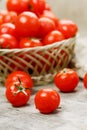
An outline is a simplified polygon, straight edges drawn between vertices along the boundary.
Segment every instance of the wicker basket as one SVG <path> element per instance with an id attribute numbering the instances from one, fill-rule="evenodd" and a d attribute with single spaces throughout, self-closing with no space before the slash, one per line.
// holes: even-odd
<path id="1" fill-rule="evenodd" d="M 10 73 L 17 70 L 22 70 L 29 73 L 31 75 L 35 85 L 41 85 L 45 83 L 51 82 L 53 79 L 56 72 L 66 67 L 70 61 L 73 55 L 74 51 L 74 50 L 75 45 L 76 37 L 74 37 L 67 40 L 65 40 L 61 42 L 57 42 L 53 44 L 45 46 L 32 48 L 24 49 L 1 49 L 0 52 L 0 83 L 4 83 L 7 76 Z"/>

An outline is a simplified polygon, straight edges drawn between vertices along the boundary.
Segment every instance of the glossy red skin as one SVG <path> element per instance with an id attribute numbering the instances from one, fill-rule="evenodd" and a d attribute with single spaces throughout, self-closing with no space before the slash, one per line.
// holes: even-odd
<path id="1" fill-rule="evenodd" d="M 34 37 L 37 33 L 39 28 L 39 20 L 37 16 L 33 13 L 28 11 L 29 12 L 24 12 L 20 14 L 17 18 L 15 23 L 16 29 L 16 33 L 21 37 L 28 37 L 26 36 L 30 37 Z"/>
<path id="2" fill-rule="evenodd" d="M 18 14 L 22 13 L 22 12 L 30 10 L 29 9 L 29 0 L 15 0 L 15 3 L 14 0 L 7 0 L 6 3 L 6 7 L 8 11 L 13 11 L 17 13 Z"/>
<path id="3" fill-rule="evenodd" d="M 0 37 L 0 47 L 4 49 L 12 49 L 19 48 L 17 39 L 13 36 L 9 34 L 1 34 Z"/>
<path id="4" fill-rule="evenodd" d="M 42 13 L 41 17 L 45 17 L 49 18 L 54 21 L 55 25 L 57 26 L 58 25 L 58 21 L 59 21 L 57 17 L 53 12 L 48 10 L 44 10 L 43 15 Z"/>
<path id="5" fill-rule="evenodd" d="M 77 31 L 78 31 L 78 27 L 77 26 L 73 21 L 65 19 L 60 19 L 62 20 L 59 20 L 57 29 L 62 32 L 62 33 L 66 39 L 70 38 L 76 35 Z"/>
<path id="6" fill-rule="evenodd" d="M 4 16 L 8 13 L 7 12 L 6 10 L 0 10 L 0 26 L 3 22 L 3 20 Z"/>
<path id="7" fill-rule="evenodd" d="M 63 69 L 62 71 L 60 71 L 56 74 L 54 78 L 54 82 L 56 86 L 60 91 L 65 92 L 73 92 L 77 86 L 79 82 L 79 77 L 77 73 L 73 70 L 68 68 Z"/>
<path id="8" fill-rule="evenodd" d="M 14 36 L 16 36 L 16 30 L 15 25 L 9 22 L 10 23 L 3 23 L 0 27 L 0 35 L 3 34 L 10 34 Z"/>
<path id="9" fill-rule="evenodd" d="M 19 43 L 19 48 L 29 48 L 34 47 L 43 46 L 42 42 L 38 39 L 34 38 L 30 38 L 26 37 L 28 38 L 22 38 Z"/>
<path id="10" fill-rule="evenodd" d="M 45 0 L 29 0 L 29 11 L 31 11 L 35 13 L 35 14 L 39 16 L 41 14 L 42 14 L 45 9 L 45 4 L 46 4 Z"/>
<path id="11" fill-rule="evenodd" d="M 31 90 L 33 86 L 33 82 L 30 75 L 23 71 L 16 71 L 11 73 L 10 73 L 6 79 L 5 84 L 5 85 L 7 88 L 11 81 L 12 82 L 17 82 L 18 80 L 19 78 L 20 80 L 20 81 L 26 84 L 26 86 L 30 88 Z"/>
<path id="12" fill-rule="evenodd" d="M 36 109 L 38 109 L 41 113 L 48 114 L 53 112 L 59 107 L 60 103 L 60 97 L 59 93 L 58 93 L 54 90 L 50 88 L 46 89 L 42 89 L 37 92 L 34 99 Z"/>
<path id="13" fill-rule="evenodd" d="M 3 23 L 9 23 L 7 22 L 14 23 L 15 23 L 17 17 L 17 13 L 13 11 L 8 11 L 3 17 Z"/>
<path id="14" fill-rule="evenodd" d="M 19 93 L 15 94 L 15 92 L 17 92 L 18 91 L 18 88 L 15 87 L 15 83 L 16 85 L 19 86 L 19 84 L 15 82 L 13 83 L 12 81 L 6 89 L 6 92 L 5 92 L 6 97 L 9 103 L 11 103 L 13 106 L 15 106 L 15 107 L 20 107 L 26 105 L 30 98 L 30 90 L 29 89 L 24 90 L 26 94 L 23 93 L 21 90 Z M 22 84 L 22 87 L 26 88 L 26 85 L 25 84 Z M 27 94 L 27 95 L 26 95 Z"/>
<path id="15" fill-rule="evenodd" d="M 54 30 L 52 31 L 46 35 L 43 39 L 43 43 L 44 45 L 53 44 L 55 42 L 56 42 L 64 40 L 64 36 L 63 35 L 60 31 Z"/>
<path id="16" fill-rule="evenodd" d="M 85 88 L 87 89 L 87 73 L 84 74 L 83 83 Z"/>
<path id="17" fill-rule="evenodd" d="M 38 37 L 42 38 L 46 36 L 47 34 L 53 30 L 57 29 L 56 28 L 54 21 L 49 18 L 45 17 L 40 17 L 39 20 L 40 25 L 38 33 Z"/>

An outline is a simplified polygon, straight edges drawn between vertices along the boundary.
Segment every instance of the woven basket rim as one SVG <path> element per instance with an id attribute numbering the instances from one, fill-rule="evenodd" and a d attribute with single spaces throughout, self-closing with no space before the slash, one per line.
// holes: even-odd
<path id="1" fill-rule="evenodd" d="M 28 51 L 36 51 L 41 50 L 39 51 L 43 50 L 47 50 L 53 47 L 57 47 L 56 46 L 64 44 L 71 40 L 77 39 L 76 38 L 76 36 L 73 37 L 68 39 L 67 39 L 57 42 L 55 42 L 55 43 L 43 46 L 33 47 L 29 48 L 25 48 L 21 49 L 20 48 L 14 49 L 0 49 L 0 52 L 5 52 L 10 53 L 11 52 L 15 52 Z"/>

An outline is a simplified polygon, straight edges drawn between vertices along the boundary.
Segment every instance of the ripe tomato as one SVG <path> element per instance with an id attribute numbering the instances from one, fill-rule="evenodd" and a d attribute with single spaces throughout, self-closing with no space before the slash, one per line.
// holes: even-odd
<path id="1" fill-rule="evenodd" d="M 34 102 L 35 102 L 36 109 L 37 109 L 42 113 L 46 114 L 50 113 L 54 111 L 59 107 L 60 103 L 60 97 L 59 93 L 58 93 L 54 90 L 50 88 L 46 89 L 42 89 L 37 92 L 35 96 Z"/>
<path id="2" fill-rule="evenodd" d="M 51 11 L 51 8 L 49 4 L 47 3 L 45 3 L 45 10 Z"/>
<path id="3" fill-rule="evenodd" d="M 28 11 L 29 5 L 29 0 L 7 0 L 6 3 L 6 7 L 8 11 L 13 11 L 19 14 L 25 11 Z"/>
<path id="4" fill-rule="evenodd" d="M 11 73 L 7 76 L 5 83 L 5 86 L 8 87 L 9 83 L 12 82 L 17 82 L 20 78 L 20 81 L 24 83 L 25 84 L 27 84 L 25 85 L 31 89 L 33 86 L 33 82 L 30 75 L 23 71 L 15 71 Z"/>
<path id="5" fill-rule="evenodd" d="M 9 34 L 1 34 L 0 37 L 0 47 L 2 48 L 9 49 L 13 49 L 18 48 L 18 42 L 15 37 Z"/>
<path id="6" fill-rule="evenodd" d="M 6 13 L 3 17 L 3 23 L 9 23 L 7 22 L 14 23 L 15 23 L 17 17 L 17 13 L 13 11 L 10 11 Z"/>
<path id="7" fill-rule="evenodd" d="M 60 31 L 54 30 L 52 31 L 46 35 L 43 39 L 43 43 L 44 45 L 53 44 L 55 42 L 56 42 L 64 40 L 64 36 L 63 35 Z"/>
<path id="8" fill-rule="evenodd" d="M 41 16 L 49 18 L 53 20 L 56 26 L 58 25 L 58 21 L 59 21 L 57 17 L 53 12 L 48 10 L 44 10 L 43 14 Z"/>
<path id="9" fill-rule="evenodd" d="M 87 73 L 85 73 L 83 80 L 84 86 L 87 90 Z"/>
<path id="10" fill-rule="evenodd" d="M 29 10 L 33 12 L 37 15 L 38 15 L 42 14 L 45 9 L 45 2 L 46 4 L 45 0 L 29 0 Z"/>
<path id="11" fill-rule="evenodd" d="M 58 72 L 54 78 L 54 82 L 58 89 L 59 87 L 60 91 L 65 92 L 71 92 L 76 88 L 79 81 L 79 78 L 77 73 L 73 70 L 69 68 L 64 68 L 64 69 Z"/>
<path id="12" fill-rule="evenodd" d="M 30 12 L 24 12 L 20 14 L 17 18 L 15 23 L 16 29 L 17 34 L 22 37 L 27 37 L 28 36 L 33 37 L 37 34 L 39 27 L 39 19 L 38 18 L 34 13 Z"/>
<path id="13" fill-rule="evenodd" d="M 78 30 L 78 27 L 77 26 L 73 21 L 65 19 L 60 19 L 62 20 L 59 20 L 57 29 L 62 32 L 62 33 L 65 37 L 67 39 L 71 37 L 75 36 Z"/>
<path id="14" fill-rule="evenodd" d="M 39 20 L 40 25 L 38 33 L 38 37 L 42 38 L 46 35 L 53 30 L 57 29 L 56 28 L 54 21 L 46 17 L 40 17 Z"/>
<path id="15" fill-rule="evenodd" d="M 29 87 L 27 90 L 26 85 L 26 84 L 18 82 L 14 82 L 14 83 L 11 82 L 7 88 L 6 87 L 6 91 L 5 94 L 7 99 L 13 106 L 18 107 L 26 105 L 27 101 L 28 102 L 30 98 L 30 92 Z"/>
<path id="16" fill-rule="evenodd" d="M 19 43 L 19 48 L 28 48 L 33 47 L 42 46 L 43 45 L 40 40 L 35 38 L 31 38 L 27 37 L 28 38 L 22 38 Z"/>
<path id="17" fill-rule="evenodd" d="M 16 29 L 14 24 L 10 23 L 3 23 L 0 27 L 0 35 L 3 34 L 10 34 L 14 36 L 16 36 Z"/>
<path id="18" fill-rule="evenodd" d="M 0 10 L 0 26 L 3 22 L 3 18 L 7 13 L 7 11 L 5 10 Z"/>

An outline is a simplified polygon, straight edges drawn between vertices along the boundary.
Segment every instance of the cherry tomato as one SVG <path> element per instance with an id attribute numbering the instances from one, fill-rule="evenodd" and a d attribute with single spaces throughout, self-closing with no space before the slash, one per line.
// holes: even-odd
<path id="1" fill-rule="evenodd" d="M 0 46 L 3 50 L 3 48 L 8 49 L 14 49 L 19 47 L 18 44 L 18 42 L 15 37 L 9 34 L 1 34 L 0 37 Z"/>
<path id="2" fill-rule="evenodd" d="M 57 91 L 50 88 L 45 88 L 47 89 L 42 89 L 37 92 L 34 99 L 35 104 L 36 108 L 37 109 L 42 113 L 47 114 L 51 113 L 57 109 L 59 107 L 60 103 L 60 97 L 59 93 L 55 92 Z"/>
<path id="3" fill-rule="evenodd" d="M 14 106 L 16 107 L 20 107 L 26 105 L 30 98 L 30 92 L 29 88 L 26 88 L 26 84 L 20 82 L 16 82 L 12 83 L 12 81 L 6 89 L 6 92 L 5 93 L 6 97 L 9 102 L 10 103 Z"/>
<path id="4" fill-rule="evenodd" d="M 28 38 L 22 38 L 19 43 L 19 48 L 28 48 L 33 47 L 42 46 L 43 45 L 39 39 L 34 38 L 30 38 L 26 37 Z"/>
<path id="5" fill-rule="evenodd" d="M 43 39 L 43 43 L 44 45 L 53 44 L 55 42 L 56 42 L 64 40 L 64 36 L 63 35 L 60 31 L 54 30 L 52 31 L 46 35 Z"/>
<path id="6" fill-rule="evenodd" d="M 57 29 L 62 32 L 62 33 L 65 37 L 67 39 L 71 37 L 75 36 L 78 30 L 78 27 L 77 26 L 73 21 L 65 19 L 60 19 L 62 20 L 59 20 Z"/>
<path id="7" fill-rule="evenodd" d="M 3 18 L 7 13 L 7 11 L 5 10 L 0 10 L 0 26 L 3 22 Z"/>
<path id="8" fill-rule="evenodd" d="M 39 19 L 40 25 L 38 33 L 38 37 L 42 38 L 46 35 L 51 31 L 56 29 L 56 27 L 54 21 L 46 17 L 40 17 Z"/>
<path id="9" fill-rule="evenodd" d="M 83 80 L 84 86 L 87 90 L 87 73 L 85 73 Z"/>
<path id="10" fill-rule="evenodd" d="M 15 23 L 17 17 L 17 13 L 13 11 L 10 11 L 6 13 L 3 17 L 3 23 L 9 23 L 7 22 L 14 23 Z"/>
<path id="11" fill-rule="evenodd" d="M 42 14 L 45 9 L 45 2 L 46 4 L 45 0 L 29 0 L 29 10 L 33 12 L 37 15 L 38 15 Z"/>
<path id="12" fill-rule="evenodd" d="M 39 27 L 39 20 L 37 16 L 33 13 L 28 11 L 29 12 L 24 12 L 20 14 L 17 18 L 15 23 L 16 29 L 17 34 L 22 37 L 27 37 L 28 36 L 33 37 L 37 34 Z"/>
<path id="13" fill-rule="evenodd" d="M 16 29 L 14 24 L 10 23 L 3 23 L 0 27 L 0 35 L 3 34 L 10 34 L 14 36 L 16 36 Z"/>
<path id="14" fill-rule="evenodd" d="M 22 13 L 22 12 L 30 10 L 28 9 L 29 7 L 29 0 L 7 0 L 6 3 L 6 7 L 8 11 L 13 11 L 17 13 L 18 14 Z"/>
<path id="15" fill-rule="evenodd" d="M 64 69 L 58 72 L 54 78 L 54 82 L 57 87 L 57 89 L 58 87 L 60 91 L 65 92 L 70 92 L 74 91 L 75 87 L 76 88 L 79 81 L 79 78 L 77 73 L 73 70 L 69 68 L 64 68 Z"/>
<path id="16" fill-rule="evenodd" d="M 23 71 L 15 71 L 11 73 L 7 76 L 5 83 L 5 86 L 8 87 L 9 83 L 12 82 L 17 82 L 20 78 L 20 81 L 26 84 L 26 86 L 30 88 L 30 90 L 33 86 L 33 82 L 30 75 Z"/>
<path id="17" fill-rule="evenodd" d="M 51 11 L 51 8 L 49 4 L 47 3 L 45 3 L 45 10 Z"/>
<path id="18" fill-rule="evenodd" d="M 58 21 L 59 21 L 57 17 L 53 12 L 48 10 L 44 10 L 43 14 L 41 16 L 49 18 L 53 20 L 56 26 L 58 25 Z"/>

